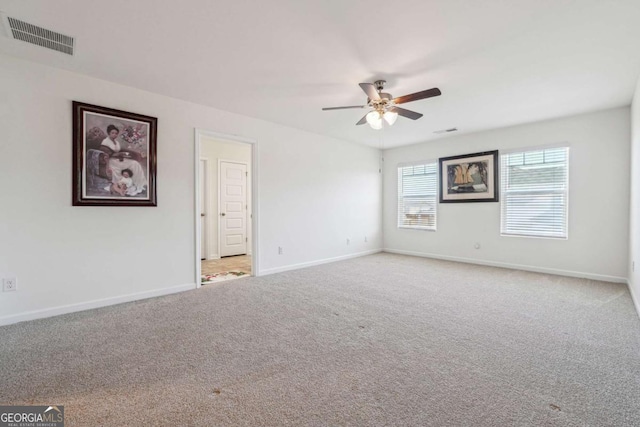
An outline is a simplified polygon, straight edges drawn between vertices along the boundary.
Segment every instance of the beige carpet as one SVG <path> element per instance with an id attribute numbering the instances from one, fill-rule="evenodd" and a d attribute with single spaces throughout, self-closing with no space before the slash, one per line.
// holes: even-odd
<path id="1" fill-rule="evenodd" d="M 475 426 L 640 426 L 640 322 L 624 285 L 506 270 L 388 254 L 376 255 L 257 278 L 244 278 L 170 296 L 18 324 L 0 328 L 0 404 L 64 404 L 68 426 Z"/>

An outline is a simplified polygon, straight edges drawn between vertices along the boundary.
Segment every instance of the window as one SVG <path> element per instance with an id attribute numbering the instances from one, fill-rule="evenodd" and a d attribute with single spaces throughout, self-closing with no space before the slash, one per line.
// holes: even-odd
<path id="1" fill-rule="evenodd" d="M 437 192 L 438 188 L 437 179 L 437 163 L 435 162 L 408 165 L 402 165 L 398 167 L 398 228 L 410 228 L 428 230 L 436 230 L 436 214 Z"/>
<path id="2" fill-rule="evenodd" d="M 567 220 L 568 214 L 568 147 L 562 147 L 501 154 L 501 235 L 507 235 L 558 238 L 568 238 L 568 232 Z"/>

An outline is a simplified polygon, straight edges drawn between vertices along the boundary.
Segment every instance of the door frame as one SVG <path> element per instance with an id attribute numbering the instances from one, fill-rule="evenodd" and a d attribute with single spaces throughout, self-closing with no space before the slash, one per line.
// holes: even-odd
<path id="1" fill-rule="evenodd" d="M 211 131 L 199 128 L 195 128 L 194 137 L 194 142 L 195 148 L 194 152 L 195 186 L 194 196 L 195 240 L 195 279 L 196 289 L 201 287 L 201 241 L 200 208 L 200 178 L 200 162 L 202 137 L 207 137 L 225 142 L 249 144 L 251 151 L 251 163 L 250 167 L 251 183 L 251 203 L 252 207 L 251 216 L 251 235 L 252 239 L 251 250 L 251 276 L 260 276 L 259 259 L 259 196 L 258 179 L 259 175 L 258 152 L 258 144 L 257 140 L 237 135 L 228 134 Z"/>
<path id="2" fill-rule="evenodd" d="M 232 163 L 244 165 L 249 173 L 249 165 L 247 162 L 231 160 L 222 159 L 218 158 L 218 178 L 217 185 L 218 183 L 217 194 L 217 216 L 217 222 L 218 254 L 221 259 L 222 258 L 221 241 L 221 222 L 220 218 L 221 210 L 221 163 Z M 249 245 L 246 245 L 246 251 L 249 255 L 251 252 Z M 247 220 L 250 219 L 250 213 L 246 208 Z M 245 203 L 248 203 L 250 197 L 246 197 Z M 246 236 L 249 236 L 248 230 L 246 230 Z M 248 182 L 246 183 L 247 187 L 248 187 Z M 253 242 L 253 235 L 252 237 L 252 244 Z M 245 195 L 246 193 L 246 187 L 245 189 Z"/>
<path id="3" fill-rule="evenodd" d="M 204 224 L 202 226 L 202 219 L 200 222 L 201 224 L 200 235 L 201 241 L 203 238 L 205 242 L 201 242 L 200 249 L 204 245 L 205 254 L 200 253 L 200 259 L 209 260 L 209 256 L 211 252 L 210 247 L 210 240 L 207 236 L 207 232 L 210 227 L 209 221 L 210 212 L 209 205 L 210 191 L 208 182 L 209 178 L 209 160 L 205 157 L 200 157 L 200 162 L 197 164 L 202 168 L 197 172 L 202 172 L 204 180 L 203 188 L 199 188 L 199 194 L 204 194 L 204 199 L 200 199 L 200 204 L 196 205 L 200 208 L 197 216 L 204 212 L 205 216 Z M 198 185 L 200 185 L 200 173 L 198 173 Z"/>

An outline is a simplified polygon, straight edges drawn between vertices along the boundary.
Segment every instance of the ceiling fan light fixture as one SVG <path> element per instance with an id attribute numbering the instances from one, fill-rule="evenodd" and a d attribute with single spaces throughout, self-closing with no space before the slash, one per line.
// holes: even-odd
<path id="1" fill-rule="evenodd" d="M 383 116 L 384 120 L 386 121 L 389 126 L 392 126 L 396 121 L 398 117 L 398 112 L 386 111 Z"/>
<path id="2" fill-rule="evenodd" d="M 399 107 L 397 105 L 442 95 L 438 88 L 429 89 L 395 98 L 389 93 L 383 92 L 385 80 L 378 80 L 372 83 L 360 83 L 359 86 L 364 91 L 367 96 L 366 105 L 321 108 L 323 111 L 330 110 L 350 109 L 359 108 L 368 108 L 371 110 L 355 124 L 358 126 L 368 123 L 372 129 L 378 130 L 382 129 L 385 121 L 389 127 L 394 124 L 399 116 L 414 120 L 420 119 L 424 115 L 414 111 Z"/>
<path id="3" fill-rule="evenodd" d="M 372 129 L 377 130 L 383 129 L 382 128 L 382 117 L 380 112 L 376 110 L 373 110 L 366 115 L 366 120 Z"/>

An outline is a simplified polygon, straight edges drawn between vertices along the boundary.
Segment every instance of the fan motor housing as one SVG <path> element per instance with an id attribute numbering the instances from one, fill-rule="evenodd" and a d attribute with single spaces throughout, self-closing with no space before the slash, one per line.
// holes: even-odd
<path id="1" fill-rule="evenodd" d="M 379 95 L 381 99 L 379 100 L 372 100 L 369 98 L 367 98 L 367 104 L 388 102 L 392 100 L 392 98 L 391 94 L 387 93 L 379 93 Z"/>
<path id="2" fill-rule="evenodd" d="M 386 110 L 387 108 L 391 107 L 393 97 L 389 93 L 379 92 L 380 100 L 374 100 L 368 99 L 367 104 L 371 107 L 378 111 L 382 110 Z"/>

